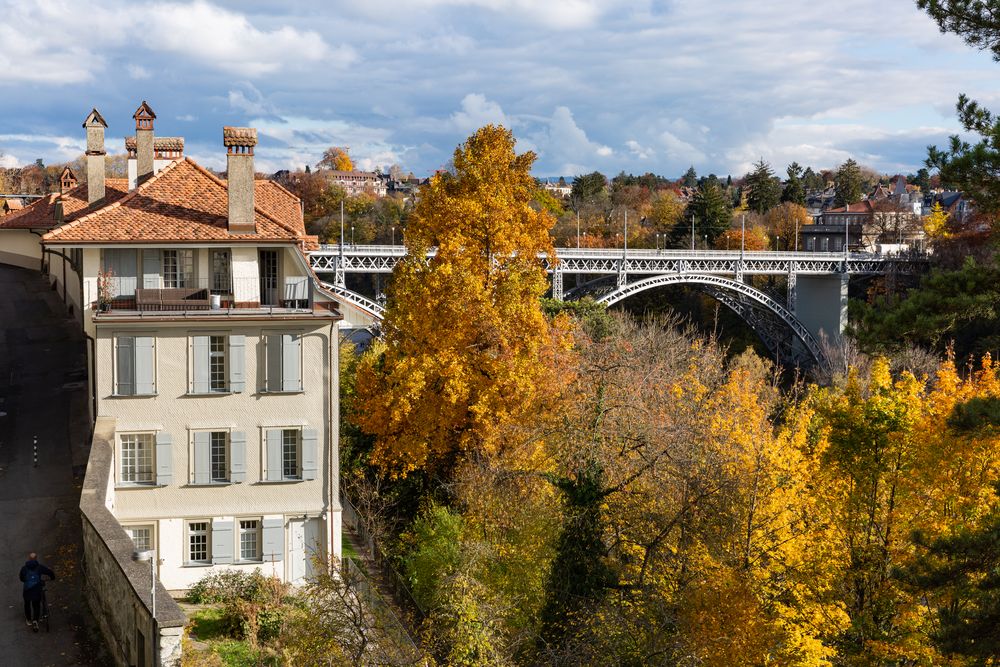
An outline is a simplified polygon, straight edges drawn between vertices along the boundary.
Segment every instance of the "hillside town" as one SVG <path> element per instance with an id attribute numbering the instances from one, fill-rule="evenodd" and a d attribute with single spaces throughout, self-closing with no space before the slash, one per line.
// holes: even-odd
<path id="1" fill-rule="evenodd" d="M 11 5 L 3 25 L 0 175 L 0 558 L 6 572 L 0 666 L 228 667 L 635 666 L 982 667 L 1000 657 L 1000 204 L 1000 115 L 986 107 L 1000 50 L 1000 2 L 893 0 L 890 6 L 685 5 L 431 3 L 406 13 L 375 6 L 289 7 L 186 2 L 135 7 L 105 0 L 90 6 Z"/>

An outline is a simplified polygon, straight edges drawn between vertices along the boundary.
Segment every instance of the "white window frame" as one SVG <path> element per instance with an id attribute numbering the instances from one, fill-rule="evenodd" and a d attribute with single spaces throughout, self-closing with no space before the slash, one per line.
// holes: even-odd
<path id="1" fill-rule="evenodd" d="M 164 288 L 188 288 L 195 287 L 195 258 L 193 249 L 164 249 L 161 255 L 163 283 Z"/>
<path id="2" fill-rule="evenodd" d="M 227 295 L 233 293 L 232 260 L 232 251 L 227 248 L 225 249 L 212 249 L 209 253 L 210 291 L 213 294 Z M 216 261 L 221 255 L 225 255 L 217 267 Z M 225 272 L 216 270 L 223 268 Z"/>
<path id="3" fill-rule="evenodd" d="M 230 362 L 229 345 L 229 336 L 220 334 L 207 334 L 209 341 L 209 393 L 229 393 L 229 366 Z M 216 342 L 221 342 L 221 350 L 215 350 Z M 217 371 L 220 375 L 217 379 Z"/>
<path id="4" fill-rule="evenodd" d="M 297 428 L 280 428 L 282 441 L 281 454 L 281 480 L 296 481 L 302 480 L 302 460 L 303 456 L 302 447 L 302 430 L 300 426 Z M 291 475 L 287 474 L 288 451 L 289 447 L 293 449 L 295 474 Z M 288 442 L 288 435 L 294 435 L 294 442 Z"/>
<path id="5" fill-rule="evenodd" d="M 186 519 L 184 533 L 184 563 L 187 565 L 212 565 L 212 520 L 209 518 L 197 518 L 195 519 Z M 196 560 L 192 559 L 192 537 L 203 535 L 205 539 L 204 549 L 205 553 L 205 560 Z M 191 529 L 193 524 L 204 524 L 205 528 L 196 530 Z"/>
<path id="6" fill-rule="evenodd" d="M 215 484 L 224 483 L 230 483 L 231 479 L 231 445 L 230 432 L 226 430 L 209 431 L 209 450 L 210 468 L 209 472 L 210 482 Z M 216 465 L 215 452 L 217 436 L 222 436 L 223 442 L 223 477 L 215 477 Z"/>
<path id="7" fill-rule="evenodd" d="M 156 526 L 152 523 L 145 523 L 141 524 L 123 524 L 123 527 L 133 542 L 134 547 L 136 551 L 142 551 L 155 550 L 157 545 L 156 536 Z M 148 542 L 143 545 L 137 542 L 134 532 L 140 530 L 148 531 Z"/>
<path id="8" fill-rule="evenodd" d="M 233 560 L 240 563 L 259 563 L 263 561 L 263 517 L 235 517 L 236 528 L 234 556 L 239 556 Z M 243 544 L 243 536 L 252 534 L 254 536 L 256 547 L 255 557 L 249 558 L 244 557 Z M 243 522 L 256 522 L 256 528 L 244 528 Z"/>
<path id="9" fill-rule="evenodd" d="M 156 432 L 142 431 L 137 432 L 126 432 L 117 434 L 118 474 L 119 484 L 129 486 L 156 486 Z M 135 464 L 136 475 L 149 476 L 149 480 L 126 479 L 125 468 L 125 437 L 144 438 L 148 439 L 148 451 L 149 469 L 148 473 L 139 473 L 137 460 Z"/>

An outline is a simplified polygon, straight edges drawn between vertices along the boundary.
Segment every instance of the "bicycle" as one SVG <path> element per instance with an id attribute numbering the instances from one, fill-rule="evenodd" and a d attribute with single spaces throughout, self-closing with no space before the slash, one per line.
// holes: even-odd
<path id="1" fill-rule="evenodd" d="M 46 633 L 51 631 L 49 608 L 47 600 L 46 590 L 43 583 L 41 594 L 41 617 L 39 621 L 39 625 L 43 625 Z"/>

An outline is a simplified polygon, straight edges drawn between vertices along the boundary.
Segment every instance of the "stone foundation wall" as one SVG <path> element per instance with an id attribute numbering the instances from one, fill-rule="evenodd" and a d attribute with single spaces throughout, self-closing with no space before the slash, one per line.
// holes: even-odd
<path id="1" fill-rule="evenodd" d="M 150 564 L 132 561 L 133 543 L 117 520 L 107 508 L 114 501 L 107 497 L 112 463 L 114 432 L 114 420 L 100 417 L 95 424 L 93 441 L 80 503 L 83 525 L 85 595 L 116 664 L 122 667 L 179 667 L 181 660 L 181 639 L 186 617 L 161 584 L 157 580 L 155 623 L 151 613 Z"/>

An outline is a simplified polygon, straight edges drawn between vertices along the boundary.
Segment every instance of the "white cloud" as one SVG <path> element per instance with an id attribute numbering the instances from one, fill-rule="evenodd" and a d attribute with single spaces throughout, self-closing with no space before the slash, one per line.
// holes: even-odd
<path id="1" fill-rule="evenodd" d="M 632 139 L 626 141 L 626 146 L 632 155 L 641 160 L 647 160 L 654 156 L 655 152 L 652 148 L 641 145 L 640 143 Z"/>
<path id="2" fill-rule="evenodd" d="M 490 124 L 503 125 L 509 129 L 512 125 L 511 120 L 507 118 L 499 104 L 486 99 L 484 95 L 477 93 L 470 93 L 465 96 L 461 103 L 461 110 L 452 114 L 451 122 L 455 129 L 460 132 L 468 134 L 485 125 Z"/>
<path id="3" fill-rule="evenodd" d="M 198 117 L 191 114 L 184 114 L 176 116 L 176 120 L 184 122 L 193 122 L 198 120 Z"/>
<path id="4" fill-rule="evenodd" d="M 0 152 L 0 168 L 14 168 L 22 164 L 20 160 L 13 155 Z"/>
<path id="5" fill-rule="evenodd" d="M 140 65 L 130 64 L 125 68 L 131 78 L 135 80 L 143 80 L 151 78 L 151 72 L 146 68 Z"/>

